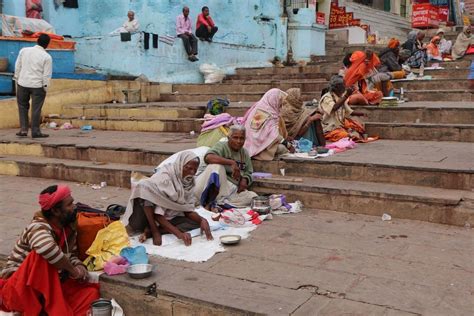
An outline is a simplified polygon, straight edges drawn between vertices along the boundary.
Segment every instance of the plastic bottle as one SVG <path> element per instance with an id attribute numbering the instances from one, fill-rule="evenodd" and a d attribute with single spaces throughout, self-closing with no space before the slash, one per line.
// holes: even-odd
<path id="1" fill-rule="evenodd" d="M 424 62 L 422 62 L 420 68 L 419 76 L 422 77 L 424 77 Z"/>

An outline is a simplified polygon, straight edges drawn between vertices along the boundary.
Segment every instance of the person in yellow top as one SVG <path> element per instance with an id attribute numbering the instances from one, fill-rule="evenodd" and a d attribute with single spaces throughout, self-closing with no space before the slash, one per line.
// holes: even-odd
<path id="1" fill-rule="evenodd" d="M 331 78 L 329 85 L 329 90 L 321 99 L 318 108 L 318 112 L 322 114 L 322 123 L 325 139 L 334 142 L 346 137 L 349 137 L 354 140 L 362 140 L 365 133 L 365 129 L 362 123 L 351 118 L 354 116 L 364 116 L 364 113 L 355 112 L 347 103 L 348 98 L 354 92 L 352 87 L 345 88 L 344 82 L 342 77 L 336 75 Z"/>

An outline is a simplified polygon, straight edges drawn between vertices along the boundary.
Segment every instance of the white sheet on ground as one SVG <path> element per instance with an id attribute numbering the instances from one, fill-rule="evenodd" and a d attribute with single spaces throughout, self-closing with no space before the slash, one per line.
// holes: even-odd
<path id="1" fill-rule="evenodd" d="M 168 234 L 162 236 L 162 246 L 156 246 L 152 244 L 152 239 L 149 239 L 143 244 L 138 241 L 138 235 L 130 239 L 132 247 L 143 245 L 149 255 L 155 255 L 167 258 L 192 262 L 204 262 L 210 259 L 217 253 L 226 251 L 219 239 L 222 235 L 240 235 L 242 239 L 248 238 L 251 231 L 255 230 L 257 226 L 251 223 L 247 223 L 240 227 L 235 227 L 225 226 L 211 219 L 213 213 L 208 211 L 201 207 L 195 210 L 199 215 L 207 219 L 211 228 L 213 234 L 214 240 L 208 241 L 205 236 L 200 236 L 200 229 L 196 229 L 190 232 L 193 238 L 191 247 L 185 246 L 182 241 L 178 239 L 174 235 Z"/>

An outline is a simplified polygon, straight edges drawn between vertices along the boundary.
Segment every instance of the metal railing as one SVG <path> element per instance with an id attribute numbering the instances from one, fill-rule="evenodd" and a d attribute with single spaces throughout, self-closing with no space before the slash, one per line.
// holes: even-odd
<path id="1" fill-rule="evenodd" d="M 285 8 L 290 9 L 308 8 L 310 0 L 285 0 Z"/>

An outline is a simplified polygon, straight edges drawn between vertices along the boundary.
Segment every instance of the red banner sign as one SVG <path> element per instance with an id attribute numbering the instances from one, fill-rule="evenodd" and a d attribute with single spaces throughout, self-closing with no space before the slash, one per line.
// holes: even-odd
<path id="1" fill-rule="evenodd" d="M 316 23 L 321 25 L 325 25 L 325 14 L 322 12 L 316 12 Z"/>
<path id="2" fill-rule="evenodd" d="M 412 21 L 412 27 L 417 28 L 434 28 L 439 26 L 438 12 L 438 8 L 430 4 L 421 4 L 413 4 Z"/>
<path id="3" fill-rule="evenodd" d="M 336 3 L 331 3 L 331 7 L 329 23 L 329 28 L 331 29 L 338 28 L 342 28 L 350 26 L 360 26 L 360 20 L 358 19 L 354 19 L 353 14 L 352 12 L 347 13 L 345 7 L 338 7 Z"/>

